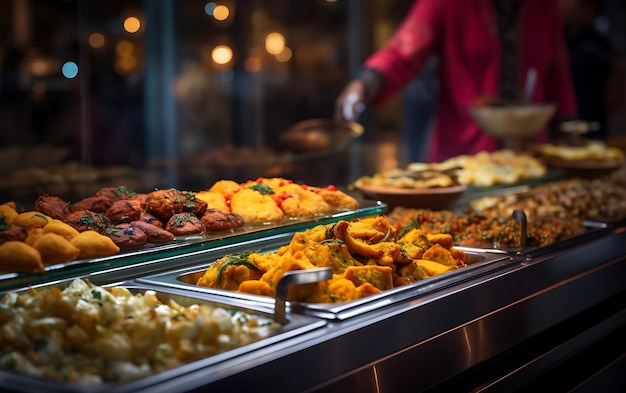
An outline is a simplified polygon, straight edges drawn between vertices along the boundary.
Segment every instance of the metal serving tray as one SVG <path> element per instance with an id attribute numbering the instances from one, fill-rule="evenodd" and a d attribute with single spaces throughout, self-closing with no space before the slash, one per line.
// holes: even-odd
<path id="1" fill-rule="evenodd" d="M 0 273 L 0 290 L 7 290 L 19 288 L 26 285 L 37 284 L 57 280 L 61 280 L 71 276 L 82 275 L 101 270 L 134 265 L 156 259 L 190 253 L 210 247 L 217 247 L 291 232 L 300 231 L 316 225 L 334 222 L 340 219 L 347 220 L 382 213 L 387 209 L 387 205 L 379 201 L 359 200 L 359 208 L 355 210 L 339 210 L 331 214 L 322 215 L 312 218 L 286 218 L 280 222 L 264 224 L 247 224 L 242 228 L 230 231 L 220 232 L 208 232 L 202 235 L 194 235 L 183 237 L 178 237 L 171 242 L 163 244 L 149 243 L 140 249 L 124 250 L 114 256 L 80 260 L 57 264 L 50 264 L 45 266 L 45 272 L 39 273 Z"/>
<path id="2" fill-rule="evenodd" d="M 128 392 L 143 391 L 155 385 L 200 369 L 209 368 L 221 371 L 220 364 L 226 362 L 232 366 L 232 362 L 242 362 L 249 361 L 257 351 L 261 357 L 267 347 L 289 339 L 293 339 L 326 325 L 325 320 L 297 314 L 288 314 L 284 323 L 279 323 L 277 328 L 266 337 L 248 344 L 208 357 L 139 379 L 125 383 L 120 382 L 116 383 L 110 382 L 94 385 L 60 382 L 54 380 L 32 377 L 9 370 L 0 368 L 0 390 L 15 392 L 56 392 L 71 393 Z M 162 303 L 172 300 L 183 306 L 189 306 L 195 304 L 208 304 L 233 310 L 240 310 L 272 320 L 274 315 L 269 311 L 251 303 L 240 301 L 233 297 L 216 297 L 206 292 L 194 291 L 182 291 L 177 288 L 165 288 L 161 286 L 156 287 L 133 281 L 127 281 L 98 286 L 104 287 L 121 286 L 128 289 L 133 293 L 143 293 L 148 290 L 154 290 Z M 34 287 L 39 289 L 49 287 L 64 288 L 71 283 L 74 279 Z M 12 291 L 7 291 L 0 293 L 0 298 L 9 292 L 31 291 L 33 287 Z"/>
<path id="3" fill-rule="evenodd" d="M 303 314 L 331 320 L 344 320 L 403 300 L 412 298 L 460 283 L 503 268 L 515 262 L 515 258 L 505 252 L 488 252 L 480 253 L 473 249 L 456 247 L 465 251 L 468 257 L 467 267 L 452 271 L 408 285 L 398 287 L 356 300 L 348 302 L 327 304 L 305 303 L 293 301 L 286 301 L 286 312 Z M 264 308 L 273 309 L 276 302 L 275 298 L 201 286 L 195 284 L 210 264 L 205 264 L 154 274 L 150 274 L 137 278 L 138 282 L 183 290 L 191 292 L 201 292 L 236 300 L 250 304 L 256 304 Z M 223 249 L 218 252 L 208 250 L 203 256 L 204 260 L 212 263 L 226 254 Z M 262 250 L 266 252 L 271 252 L 276 250 Z"/>

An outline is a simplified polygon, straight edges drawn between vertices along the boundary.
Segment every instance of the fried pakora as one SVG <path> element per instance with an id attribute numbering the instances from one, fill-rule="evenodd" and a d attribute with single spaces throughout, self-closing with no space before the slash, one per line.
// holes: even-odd
<path id="1" fill-rule="evenodd" d="M 76 246 L 80 251 L 78 258 L 81 259 L 88 259 L 104 257 L 114 255 L 120 252 L 120 247 L 115 244 L 112 239 L 94 230 L 88 230 L 81 232 L 69 241 Z"/>
<path id="2" fill-rule="evenodd" d="M 139 200 L 131 199 L 121 199 L 113 202 L 109 208 L 105 211 L 104 215 L 113 223 L 125 223 L 138 220 L 143 209 Z"/>
<path id="3" fill-rule="evenodd" d="M 205 233 L 205 229 L 203 224 L 200 219 L 193 214 L 189 212 L 182 212 L 173 215 L 166 224 L 165 229 L 170 232 L 176 236 L 186 236 Z"/>
<path id="4" fill-rule="evenodd" d="M 37 271 L 41 272 L 45 271 L 41 255 L 38 250 L 21 241 L 8 241 L 0 245 L 0 272 L 30 272 Z"/>
<path id="5" fill-rule="evenodd" d="M 332 208 L 324 199 L 322 196 L 316 193 L 311 188 L 293 183 L 289 183 L 277 188 L 276 192 L 279 196 L 284 195 L 284 197 L 280 197 L 279 206 L 287 216 L 294 217 L 299 217 L 310 218 L 330 212 Z"/>
<path id="6" fill-rule="evenodd" d="M 40 252 L 43 264 L 45 265 L 50 264 L 63 263 L 75 260 L 80 255 L 80 250 L 66 238 L 56 233 L 48 232 L 50 233 L 45 233 L 31 246 Z"/>
<path id="7" fill-rule="evenodd" d="M 102 213 L 99 213 L 88 210 L 80 210 L 68 214 L 63 221 L 73 227 L 80 232 L 88 230 L 93 230 L 102 233 L 111 223 L 109 219 Z"/>
<path id="8" fill-rule="evenodd" d="M 147 235 L 139 228 L 128 223 L 122 223 L 120 224 L 106 228 L 103 234 L 108 237 L 120 248 L 135 248 L 145 246 L 148 242 Z"/>
<path id="9" fill-rule="evenodd" d="M 225 212 L 215 208 L 209 208 L 200 218 L 207 232 L 212 232 L 227 231 L 242 227 L 246 224 L 243 218 L 237 214 Z"/>
<path id="10" fill-rule="evenodd" d="M 237 214 L 243 218 L 246 223 L 251 222 L 258 223 L 279 222 L 284 218 L 284 213 L 271 196 L 263 194 L 254 189 L 244 188 L 235 193 L 232 197 L 230 205 L 232 213 Z"/>
<path id="11" fill-rule="evenodd" d="M 288 245 L 280 247 L 276 252 L 262 253 L 258 250 L 245 252 L 239 255 L 227 255 L 208 267 L 203 276 L 197 281 L 197 285 L 214 287 L 260 295 L 274 296 L 278 283 L 285 272 L 322 267 L 331 267 L 333 274 L 332 278 L 323 282 L 294 286 L 288 290 L 288 299 L 313 303 L 332 303 L 350 301 L 421 280 L 465 266 L 465 253 L 452 247 L 445 237 L 433 237 L 433 243 L 424 235 L 409 231 L 409 235 L 390 223 L 383 215 L 351 221 L 341 220 L 333 224 L 319 225 L 307 230 L 295 233 Z M 413 259 L 406 252 L 407 248 L 415 249 L 410 253 L 417 258 Z"/>
<path id="12" fill-rule="evenodd" d="M 68 214 L 72 211 L 70 203 L 59 197 L 45 194 L 39 196 L 35 202 L 34 206 L 34 210 L 42 213 L 52 218 L 62 220 Z"/>
<path id="13" fill-rule="evenodd" d="M 174 240 L 174 234 L 162 228 L 144 221 L 131 221 L 130 224 L 135 227 L 138 228 L 146 234 L 148 242 L 155 243 L 165 243 Z"/>

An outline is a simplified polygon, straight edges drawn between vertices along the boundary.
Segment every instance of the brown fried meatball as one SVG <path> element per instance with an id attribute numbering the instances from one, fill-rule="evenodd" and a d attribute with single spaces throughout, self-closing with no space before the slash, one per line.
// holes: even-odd
<path id="1" fill-rule="evenodd" d="M 66 215 L 71 212 L 70 203 L 57 196 L 53 196 L 46 194 L 42 194 L 36 199 L 34 206 L 34 210 L 44 214 L 52 218 L 56 219 L 63 220 Z"/>
<path id="2" fill-rule="evenodd" d="M 112 201 L 128 199 L 137 194 L 134 191 L 130 190 L 123 186 L 116 187 L 105 187 L 98 190 L 93 196 L 103 196 L 108 198 Z"/>
<path id="3" fill-rule="evenodd" d="M 160 228 L 164 228 L 165 226 L 164 222 L 160 220 L 160 219 L 153 215 L 144 211 L 142 211 L 140 215 L 140 217 L 138 221 L 142 221 L 151 224 Z"/>
<path id="4" fill-rule="evenodd" d="M 174 240 L 174 234 L 162 228 L 146 222 L 142 221 L 133 221 L 129 223 L 135 227 L 143 231 L 147 236 L 148 242 L 155 243 L 163 243 L 168 242 Z"/>
<path id="5" fill-rule="evenodd" d="M 148 242 L 147 234 L 137 227 L 134 226 L 129 223 L 122 223 L 112 227 L 106 228 L 103 234 L 111 239 L 119 248 L 135 248 L 145 246 Z"/>
<path id="6" fill-rule="evenodd" d="M 205 230 L 213 232 L 220 231 L 227 231 L 244 226 L 244 219 L 237 214 L 227 213 L 215 208 L 210 208 L 201 216 L 201 221 L 205 227 Z"/>
<path id="7" fill-rule="evenodd" d="M 0 245 L 8 241 L 24 241 L 27 237 L 29 233 L 27 228 L 18 225 L 8 224 L 0 224 Z"/>
<path id="8" fill-rule="evenodd" d="M 166 222 L 175 214 L 183 212 L 187 198 L 179 190 L 171 188 L 171 189 L 158 190 L 149 193 L 146 199 L 146 211 L 152 214 L 164 222 Z"/>
<path id="9" fill-rule="evenodd" d="M 180 191 L 173 188 L 168 189 L 154 191 L 147 195 L 145 210 L 158 218 L 164 222 L 166 222 L 175 214 L 183 212 L 188 212 L 193 213 L 196 217 L 200 217 L 207 209 L 207 202 L 195 197 L 195 193 L 188 191 Z"/>
<path id="10" fill-rule="evenodd" d="M 116 201 L 108 208 L 104 214 L 112 223 L 118 223 L 129 222 L 139 220 L 142 210 L 140 203 L 140 201 L 131 199 L 122 199 Z"/>
<path id="11" fill-rule="evenodd" d="M 128 199 L 132 200 L 136 200 L 139 201 L 141 207 L 144 208 L 146 207 L 146 203 L 148 195 L 149 194 L 143 193 L 138 193 Z"/>
<path id="12" fill-rule="evenodd" d="M 184 211 L 193 213 L 196 217 L 201 217 L 207 210 L 208 206 L 207 202 L 199 198 L 197 198 L 195 192 L 186 191 L 182 191 L 182 193 L 186 198 L 185 208 L 182 210 Z"/>
<path id="13" fill-rule="evenodd" d="M 165 229 L 170 232 L 176 236 L 184 236 L 196 234 L 200 234 L 204 233 L 205 229 L 203 224 L 200 219 L 191 213 L 187 212 L 182 212 L 173 215 L 168 221 L 166 225 Z"/>
<path id="14" fill-rule="evenodd" d="M 63 221 L 73 227 L 80 232 L 88 230 L 93 230 L 102 234 L 106 228 L 110 225 L 110 221 L 104 214 L 95 212 L 88 210 L 80 210 L 68 214 Z"/>
<path id="15" fill-rule="evenodd" d="M 103 213 L 112 205 L 113 201 L 109 196 L 102 195 L 94 196 L 88 197 L 71 204 L 72 212 L 87 210 L 98 213 Z"/>

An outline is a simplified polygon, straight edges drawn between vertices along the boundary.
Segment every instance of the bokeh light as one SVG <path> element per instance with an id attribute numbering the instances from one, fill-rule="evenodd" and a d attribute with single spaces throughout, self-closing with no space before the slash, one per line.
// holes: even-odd
<path id="1" fill-rule="evenodd" d="M 106 41 L 106 40 L 103 34 L 96 32 L 95 32 L 89 35 L 88 42 L 91 47 L 96 49 L 101 48 L 103 47 Z"/>
<path id="2" fill-rule="evenodd" d="M 218 5 L 214 8 L 213 13 L 213 17 L 217 20 L 222 21 L 226 20 L 229 16 L 230 15 L 230 11 L 228 7 L 224 5 Z"/>
<path id="3" fill-rule="evenodd" d="M 216 3 L 212 2 L 209 2 L 205 4 L 204 10 L 207 15 L 212 16 L 213 16 L 213 13 L 216 7 Z"/>
<path id="4" fill-rule="evenodd" d="M 292 57 L 292 52 L 290 48 L 286 47 L 284 47 L 283 51 L 276 55 L 275 54 L 276 59 L 280 62 L 288 62 Z"/>
<path id="5" fill-rule="evenodd" d="M 127 17 L 124 21 L 124 28 L 127 32 L 132 33 L 136 33 L 141 28 L 141 24 L 140 20 L 136 17 Z"/>
<path id="6" fill-rule="evenodd" d="M 116 54 L 119 56 L 128 56 L 132 54 L 134 50 L 134 46 L 133 46 L 132 42 L 131 42 L 127 40 L 121 40 L 119 41 L 118 41 L 115 47 Z"/>
<path id="7" fill-rule="evenodd" d="M 213 61 L 217 64 L 223 65 L 228 63 L 232 60 L 233 54 L 232 50 L 229 46 L 225 45 L 219 45 L 214 48 L 212 52 L 212 56 Z"/>
<path id="8" fill-rule="evenodd" d="M 271 54 L 276 55 L 280 54 L 284 50 L 285 46 L 285 39 L 283 35 L 277 32 L 273 32 L 266 36 L 265 43 L 266 51 Z"/>
<path id="9" fill-rule="evenodd" d="M 78 73 L 78 66 L 75 62 L 69 61 L 65 63 L 64 63 L 62 67 L 62 75 L 69 79 L 72 79 L 76 77 Z"/>

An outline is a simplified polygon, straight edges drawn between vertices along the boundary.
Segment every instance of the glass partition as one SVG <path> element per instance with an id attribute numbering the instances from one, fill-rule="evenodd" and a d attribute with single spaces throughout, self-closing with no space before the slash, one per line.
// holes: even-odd
<path id="1" fill-rule="evenodd" d="M 362 152 L 369 139 L 378 138 L 375 128 L 397 129 L 401 120 L 395 102 L 382 109 L 381 122 L 368 113 L 361 120 L 368 132 L 346 149 L 299 153 L 281 145 L 280 134 L 290 126 L 305 119 L 333 117 L 334 100 L 365 57 L 395 27 L 411 1 L 312 0 L 308 1 L 272 0 L 235 1 L 177 0 L 114 1 L 94 0 L 15 0 L 0 2 L 2 40 L 0 50 L 0 153 L 1 165 L 0 199 L 32 204 L 38 194 L 58 195 L 70 201 L 91 195 L 101 187 L 123 185 L 140 193 L 167 186 L 200 191 L 220 179 L 243 181 L 261 176 L 281 176 L 312 184 L 346 184 L 358 176 L 373 158 Z"/>

